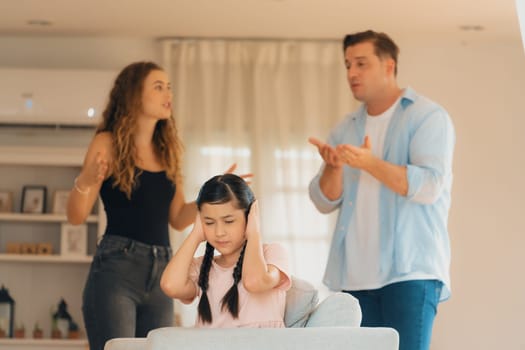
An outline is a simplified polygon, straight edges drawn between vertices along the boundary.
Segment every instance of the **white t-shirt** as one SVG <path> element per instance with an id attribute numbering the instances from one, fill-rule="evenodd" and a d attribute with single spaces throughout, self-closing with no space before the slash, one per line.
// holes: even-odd
<path id="1" fill-rule="evenodd" d="M 380 275 L 380 254 L 379 199 L 381 183 L 366 171 L 361 171 L 358 190 L 353 212 L 346 238 L 346 251 L 349 280 L 351 284 L 348 289 L 353 290 L 374 289 L 382 287 L 382 281 L 385 277 Z M 382 160 L 385 137 L 393 113 L 399 102 L 398 99 L 390 108 L 380 115 L 374 116 L 367 115 L 365 130 L 365 135 L 368 135 L 371 145 L 373 154 Z"/>

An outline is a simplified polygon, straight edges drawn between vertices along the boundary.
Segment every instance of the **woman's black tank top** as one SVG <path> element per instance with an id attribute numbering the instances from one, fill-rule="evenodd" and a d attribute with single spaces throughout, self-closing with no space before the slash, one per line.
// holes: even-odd
<path id="1" fill-rule="evenodd" d="M 141 169 L 142 173 L 138 177 L 130 199 L 117 187 L 113 187 L 114 180 L 111 176 L 103 182 L 100 192 L 107 217 L 107 226 L 104 234 L 111 235 L 117 235 L 133 239 L 151 245 L 170 246 L 168 229 L 170 204 L 176 191 L 175 184 L 166 177 L 165 171 L 157 172 L 151 172 Z"/>

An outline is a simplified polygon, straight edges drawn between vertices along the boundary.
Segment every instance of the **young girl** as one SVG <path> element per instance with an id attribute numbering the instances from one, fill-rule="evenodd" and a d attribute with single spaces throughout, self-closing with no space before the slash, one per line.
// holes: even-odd
<path id="1" fill-rule="evenodd" d="M 197 199 L 198 214 L 193 229 L 166 268 L 161 279 L 161 288 L 169 297 L 179 299 L 184 303 L 191 303 L 196 296 L 200 297 L 196 327 L 284 327 L 284 316 L 286 292 L 292 284 L 288 272 L 288 256 L 283 247 L 277 244 L 262 244 L 260 235 L 258 205 L 250 188 L 242 178 L 232 174 L 214 176 L 204 184 Z M 203 257 L 193 258 L 199 244 L 206 240 L 206 251 Z M 215 256 L 215 249 L 221 254 Z"/>

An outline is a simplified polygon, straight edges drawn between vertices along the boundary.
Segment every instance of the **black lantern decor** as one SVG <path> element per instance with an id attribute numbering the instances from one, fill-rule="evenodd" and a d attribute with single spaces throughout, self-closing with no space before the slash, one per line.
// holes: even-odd
<path id="1" fill-rule="evenodd" d="M 68 312 L 66 301 L 62 298 L 59 303 L 57 311 L 53 315 L 53 321 L 54 327 L 60 331 L 60 338 L 68 338 L 68 333 L 70 326 L 71 321 L 72 323 L 72 318 Z"/>
<path id="2" fill-rule="evenodd" d="M 7 289 L 2 285 L 0 292 L 0 333 L 5 332 L 5 336 L 12 338 L 14 329 L 13 325 L 14 323 L 14 308 L 15 302 L 9 294 Z"/>

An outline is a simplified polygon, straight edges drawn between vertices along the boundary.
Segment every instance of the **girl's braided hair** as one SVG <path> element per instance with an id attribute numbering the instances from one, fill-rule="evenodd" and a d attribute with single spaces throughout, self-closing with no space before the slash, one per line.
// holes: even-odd
<path id="1" fill-rule="evenodd" d="M 233 174 L 216 175 L 209 180 L 202 186 L 197 199 L 197 206 L 200 212 L 202 204 L 222 204 L 232 201 L 236 204 L 238 208 L 245 210 L 245 217 L 247 218 L 251 204 L 254 202 L 255 198 L 253 193 L 250 188 L 244 180 L 238 176 Z M 206 248 L 199 274 L 198 284 L 202 291 L 202 294 L 198 306 L 198 314 L 203 323 L 212 323 L 212 316 L 208 296 L 207 297 L 209 275 L 214 255 L 214 247 L 206 242 Z M 239 301 L 238 284 L 241 280 L 242 276 L 242 268 L 246 243 L 245 242 L 236 265 L 233 272 L 233 285 L 223 297 L 221 309 L 226 310 L 236 319 L 238 316 L 239 309 L 238 305 Z"/>

